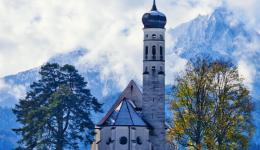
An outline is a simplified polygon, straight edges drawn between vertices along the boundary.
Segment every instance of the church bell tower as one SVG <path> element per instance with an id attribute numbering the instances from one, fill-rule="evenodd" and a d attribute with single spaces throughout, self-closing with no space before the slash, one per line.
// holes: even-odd
<path id="1" fill-rule="evenodd" d="M 166 16 L 162 13 L 157 10 L 156 4 L 154 0 L 152 8 L 149 12 L 144 14 L 142 20 L 144 27 L 143 32 L 144 30 L 143 61 L 143 102 L 142 107 L 143 117 L 146 122 L 151 126 L 150 139 L 152 146 L 153 150 L 164 150 L 166 142 L 165 137 L 165 34 Z"/>

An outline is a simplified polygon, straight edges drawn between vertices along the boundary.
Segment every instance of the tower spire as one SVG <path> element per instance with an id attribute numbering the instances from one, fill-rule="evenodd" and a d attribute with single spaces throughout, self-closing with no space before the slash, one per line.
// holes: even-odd
<path id="1" fill-rule="evenodd" d="M 153 0 L 152 12 L 153 11 L 157 11 L 156 2 L 157 1 Z"/>

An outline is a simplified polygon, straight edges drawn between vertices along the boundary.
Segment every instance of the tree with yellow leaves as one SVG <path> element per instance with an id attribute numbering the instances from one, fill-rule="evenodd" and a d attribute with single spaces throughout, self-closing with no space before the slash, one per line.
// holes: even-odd
<path id="1" fill-rule="evenodd" d="M 200 57 L 195 60 L 191 60 L 182 76 L 177 79 L 177 84 L 173 89 L 173 96 L 175 98 L 171 104 L 171 109 L 173 112 L 174 118 L 172 126 L 168 132 L 168 136 L 171 141 L 174 141 L 181 145 L 190 149 L 198 150 L 205 149 L 217 149 L 221 150 L 232 149 L 245 149 L 248 145 L 250 139 L 254 130 L 254 127 L 252 121 L 252 115 L 253 105 L 252 100 L 246 87 L 243 83 L 243 81 L 239 76 L 237 68 L 230 63 L 218 60 L 213 61 L 207 57 Z"/>

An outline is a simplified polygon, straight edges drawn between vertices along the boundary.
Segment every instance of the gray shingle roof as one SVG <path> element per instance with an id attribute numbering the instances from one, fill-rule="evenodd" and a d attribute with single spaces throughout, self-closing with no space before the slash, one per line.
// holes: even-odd
<path id="1" fill-rule="evenodd" d="M 140 114 L 135 111 L 134 108 L 133 103 L 129 102 L 131 101 L 127 99 L 123 99 L 120 104 L 115 108 L 113 112 L 107 119 L 104 125 L 115 126 L 147 126 L 146 124 L 140 116 Z"/>

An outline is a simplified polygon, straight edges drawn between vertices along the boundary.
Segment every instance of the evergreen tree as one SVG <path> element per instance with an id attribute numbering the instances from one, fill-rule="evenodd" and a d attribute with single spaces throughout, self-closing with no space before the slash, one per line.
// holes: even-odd
<path id="1" fill-rule="evenodd" d="M 217 149 L 221 150 L 228 149 L 243 149 L 247 148 L 254 129 L 251 115 L 253 107 L 252 101 L 248 91 L 238 74 L 237 68 L 233 65 L 227 62 L 215 60 L 215 61 L 205 57 L 200 57 L 190 62 L 183 76 L 178 78 L 176 87 L 174 87 L 173 94 L 175 98 L 171 105 L 174 115 L 173 125 L 170 129 L 168 133 L 170 140 L 175 141 L 182 146 L 197 150 L 206 149 Z"/>
<path id="2" fill-rule="evenodd" d="M 13 110 L 17 117 L 17 121 L 21 123 L 21 127 L 13 130 L 18 134 L 21 135 L 21 139 L 18 143 L 22 146 L 16 149 L 23 149 L 23 148 L 31 150 L 35 149 L 40 150 L 52 149 L 61 150 L 65 148 L 75 149 L 79 149 L 79 142 L 85 142 L 85 144 L 90 143 L 93 139 L 94 124 L 91 118 L 91 114 L 97 112 L 101 112 L 101 105 L 96 98 L 92 96 L 90 90 L 86 88 L 87 83 L 74 67 L 70 65 L 59 66 L 58 64 L 53 64 L 47 63 L 46 65 L 42 66 L 40 71 L 41 79 L 30 86 L 31 90 L 27 94 L 25 98 L 20 100 L 19 104 L 17 104 Z"/>

